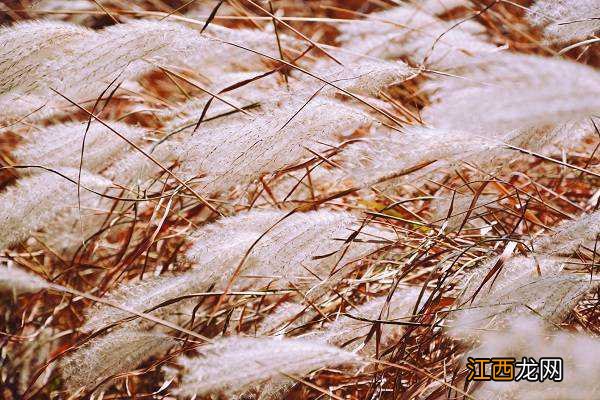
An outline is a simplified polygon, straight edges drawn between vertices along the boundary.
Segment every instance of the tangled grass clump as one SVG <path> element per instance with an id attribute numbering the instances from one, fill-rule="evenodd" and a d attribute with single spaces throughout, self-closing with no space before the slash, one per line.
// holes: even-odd
<path id="1" fill-rule="evenodd" d="M 495 0 L 325 1 L 41 0 L 0 3 L 0 397 L 10 399 L 156 398 L 357 399 L 545 399 L 562 400 L 599 398 L 600 279 L 598 275 L 600 184 L 600 26 L 600 0 Z M 468 378 L 468 357 L 563 357 L 565 372 L 563 382 L 471 382 Z"/>

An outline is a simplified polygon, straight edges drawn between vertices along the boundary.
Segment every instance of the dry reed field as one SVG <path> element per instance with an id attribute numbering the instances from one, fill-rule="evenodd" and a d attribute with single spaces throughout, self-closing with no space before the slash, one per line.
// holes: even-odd
<path id="1" fill-rule="evenodd" d="M 600 36 L 600 0 L 7 0 L 0 3 L 0 399 L 240 399 L 557 400 L 600 399 Z"/>

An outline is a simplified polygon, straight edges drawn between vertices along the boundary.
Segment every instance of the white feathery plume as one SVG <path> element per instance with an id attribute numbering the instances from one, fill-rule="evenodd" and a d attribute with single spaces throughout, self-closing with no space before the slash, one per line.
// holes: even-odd
<path id="1" fill-rule="evenodd" d="M 380 90 L 392 85 L 406 80 L 417 75 L 417 71 L 411 68 L 405 63 L 398 61 L 390 62 L 390 61 L 363 59 L 358 61 L 346 60 L 342 58 L 344 65 L 342 66 L 328 59 L 320 59 L 311 67 L 311 71 L 322 78 L 345 90 L 358 95 L 377 95 Z M 340 91 L 328 85 L 326 92 L 338 93 Z M 304 77 L 304 79 L 313 79 Z"/>
<path id="2" fill-rule="evenodd" d="M 133 78 L 153 68 L 153 64 L 171 62 L 174 57 L 185 59 L 192 56 L 196 53 L 201 55 L 208 47 L 210 41 L 198 35 L 195 31 L 178 24 L 161 21 L 138 20 L 110 26 L 100 31 L 93 41 L 80 42 L 77 47 L 70 49 L 71 55 L 60 64 L 55 65 L 62 81 L 65 76 L 69 77 L 69 82 L 63 81 L 60 87 L 68 92 L 79 92 L 88 89 L 88 85 L 108 84 L 118 76 Z M 74 88 L 66 86 L 74 82 L 82 82 Z"/>
<path id="3" fill-rule="evenodd" d="M 72 223 L 78 221 L 77 198 L 77 185 L 62 176 L 52 172 L 45 172 L 18 180 L 16 184 L 5 189 L 0 195 L 0 204 L 9 205 L 18 204 L 19 207 L 5 207 L 0 210 L 0 225 L 4 233 L 0 237 L 0 250 L 25 239 L 32 233 L 43 228 L 48 237 L 57 240 L 65 230 L 69 228 L 68 221 Z M 98 195 L 90 192 L 84 188 L 101 192 L 110 186 L 110 181 L 82 170 L 81 182 L 82 208 L 90 203 L 90 199 L 95 199 Z M 79 170 L 74 169 L 57 169 L 57 171 L 77 182 Z M 63 218 L 60 224 L 56 223 L 58 218 Z"/>
<path id="4" fill-rule="evenodd" d="M 387 233 L 374 227 L 364 227 L 351 243 L 344 243 L 361 227 L 355 217 L 345 212 L 333 212 L 324 210 L 293 215 L 287 218 L 283 223 L 276 226 L 255 246 L 251 254 L 254 260 L 244 274 L 260 277 L 264 276 L 265 283 L 273 280 L 282 281 L 284 287 L 291 283 L 297 286 L 311 289 L 307 294 L 317 297 L 318 293 L 339 281 L 351 271 L 348 264 L 371 253 L 389 239 Z"/>
<path id="5" fill-rule="evenodd" d="M 262 105 L 270 105 L 273 100 L 286 94 L 280 87 L 283 83 L 278 74 L 272 74 L 260 77 L 265 71 L 231 72 L 224 73 L 220 69 L 207 89 L 219 96 L 202 95 L 196 96 L 172 108 L 159 112 L 158 116 L 164 121 L 168 121 L 163 130 L 171 135 L 170 141 L 182 141 L 197 128 L 203 131 L 217 129 L 222 125 L 230 125 L 235 122 L 241 122 L 247 119 L 246 115 L 239 109 L 249 108 L 256 109 Z M 245 82 L 244 85 L 230 89 L 223 93 L 220 91 Z M 198 124 L 202 117 L 202 124 Z"/>
<path id="6" fill-rule="evenodd" d="M 206 266 L 218 265 L 219 270 L 215 276 L 223 276 L 223 271 L 236 268 L 245 253 L 259 237 L 284 216 L 284 212 L 276 210 L 252 210 L 254 211 L 239 214 L 234 216 L 220 219 L 195 233 L 190 239 L 193 244 L 185 254 L 185 258 L 199 268 L 214 269 Z M 214 251 L 213 247 L 215 243 L 220 243 L 221 251 Z"/>
<path id="7" fill-rule="evenodd" d="M 356 218 L 344 212 L 319 211 L 293 214 L 279 223 L 259 240 L 262 235 L 285 216 L 284 212 L 268 210 L 250 212 L 222 219 L 202 229 L 192 238 L 193 244 L 184 256 L 194 267 L 181 275 L 155 278 L 145 281 L 123 285 L 108 295 L 110 300 L 137 311 L 144 311 L 180 296 L 205 290 L 214 283 L 219 289 L 226 286 L 248 250 L 256 243 L 250 252 L 234 284 L 235 288 L 258 287 L 259 283 L 278 282 L 274 287 L 281 286 L 287 287 L 290 282 L 304 287 L 308 286 L 315 292 L 334 283 L 347 274 L 345 264 L 372 252 L 378 247 L 377 243 L 350 242 L 348 251 L 344 252 L 344 242 L 352 233 L 351 226 L 357 223 Z M 129 316 L 127 312 L 97 304 L 88 314 L 88 320 L 83 329 L 88 332 L 103 327 Z M 386 237 L 383 231 L 372 228 L 371 233 L 379 234 L 378 238 Z M 175 305 L 159 312 L 167 314 L 179 306 Z M 366 235 L 357 235 L 357 240 L 367 240 L 373 238 Z"/>
<path id="8" fill-rule="evenodd" d="M 454 9 L 462 7 L 470 7 L 471 5 L 470 0 L 425 0 L 420 3 L 415 7 L 419 7 L 424 10 L 431 14 L 437 15 L 446 13 Z"/>
<path id="9" fill-rule="evenodd" d="M 321 278 L 326 280 L 329 271 L 321 268 L 327 266 L 336 257 L 317 259 L 343 249 L 343 240 L 350 235 L 350 226 L 356 219 L 349 214 L 342 212 L 332 212 L 323 210 L 323 211 L 294 214 L 276 226 L 256 244 L 251 255 L 254 259 L 253 265 L 245 273 L 251 275 L 266 276 L 268 280 L 277 279 L 283 279 L 290 282 L 300 282 L 304 279 L 311 281 Z"/>
<path id="10" fill-rule="evenodd" d="M 213 46 L 209 52 L 202 57 L 203 64 L 201 72 L 210 76 L 218 76 L 224 72 L 233 72 L 263 70 L 268 63 L 273 63 L 270 59 L 250 51 L 224 43 L 220 46 Z M 213 37 L 227 42 L 236 44 L 274 58 L 280 59 L 279 48 L 274 34 L 253 29 L 231 29 L 212 23 L 205 29 L 204 34 L 209 37 Z M 280 43 L 284 51 L 289 52 L 291 56 L 300 55 L 307 43 L 288 36 L 284 34 L 279 34 Z"/>
<path id="11" fill-rule="evenodd" d="M 371 121 L 368 117 L 336 101 L 316 98 L 308 102 L 290 99 L 290 104 L 281 104 L 279 109 L 274 106 L 248 122 L 233 124 L 218 130 L 194 136 L 181 145 L 178 153 L 181 166 L 177 172 L 187 179 L 203 173 L 207 175 L 198 183 L 206 193 L 211 193 L 223 191 L 235 186 L 251 183 L 264 174 L 272 173 L 312 155 L 306 148 L 319 152 L 327 148 L 317 142 L 329 139 L 337 133 L 355 130 Z"/>
<path id="12" fill-rule="evenodd" d="M 450 195 L 441 198 L 437 197 L 431 203 L 430 207 L 432 211 L 433 219 L 440 225 L 444 222 L 448 230 L 456 230 L 463 224 L 468 216 L 465 226 L 474 227 L 476 220 L 480 225 L 483 221 L 478 217 L 482 217 L 488 214 L 490 209 L 498 208 L 497 196 L 489 194 L 481 194 L 473 205 L 474 195 L 465 195 L 457 193 L 454 196 Z M 451 206 L 452 208 L 452 214 L 448 215 Z"/>
<path id="13" fill-rule="evenodd" d="M 173 136 L 168 140 L 181 142 L 193 132 L 202 116 L 206 105 L 209 99 L 205 97 L 201 97 L 191 99 L 174 109 L 162 114 L 163 118 L 171 120 L 165 126 L 163 130 Z M 199 131 L 213 130 L 223 126 L 228 126 L 236 122 L 242 122 L 248 119 L 242 112 L 235 109 L 230 105 L 215 99 L 210 105 L 203 118 L 202 122 L 198 127 Z M 243 95 L 233 99 L 229 96 L 226 97 L 231 104 L 235 104 L 240 108 L 267 99 L 266 95 L 274 96 L 272 92 L 266 89 L 257 91 L 251 90 L 252 94 L 251 97 L 252 101 L 240 100 Z M 276 91 L 280 92 L 280 88 Z M 238 92 L 236 89 L 236 96 Z"/>
<path id="14" fill-rule="evenodd" d="M 211 83 L 210 90 L 214 93 L 219 93 L 227 88 L 227 91 L 219 96 L 225 97 L 235 104 L 236 102 L 249 104 L 262 101 L 271 101 L 276 92 L 281 95 L 281 87 L 284 83 L 280 74 L 274 73 L 265 76 L 265 71 L 257 71 L 231 72 L 226 73 L 220 72 L 215 77 L 211 77 Z M 231 89 L 231 86 L 238 85 L 246 81 L 244 85 Z M 216 104 L 224 103 L 218 99 L 215 99 Z M 290 83 L 288 78 L 288 84 Z"/>
<path id="15" fill-rule="evenodd" d="M 600 340 L 584 335 L 558 331 L 547 331 L 541 319 L 533 317 L 519 317 L 512 321 L 508 330 L 500 331 L 489 331 L 483 334 L 480 347 L 470 352 L 467 356 L 475 358 L 496 357 L 514 357 L 518 363 L 524 358 L 533 358 L 538 361 L 542 358 L 553 358 L 560 357 L 563 361 L 561 383 L 550 380 L 539 382 L 539 376 L 531 377 L 537 381 L 485 382 L 470 394 L 475 398 L 490 400 L 525 400 L 588 399 L 597 398 L 598 392 L 597 376 L 600 369 Z M 515 377 L 520 370 L 516 368 Z"/>
<path id="16" fill-rule="evenodd" d="M 575 252 L 581 246 L 585 246 L 592 250 L 596 247 L 596 242 L 600 233 L 600 211 L 596 211 L 589 214 L 585 214 L 575 220 L 569 221 L 565 221 L 556 228 L 554 233 L 548 236 L 541 236 L 535 239 L 533 243 L 533 247 L 535 251 L 542 254 L 559 255 L 569 255 Z"/>
<path id="17" fill-rule="evenodd" d="M 543 26 L 545 35 L 554 40 L 561 42 L 566 42 L 579 39 L 584 39 L 589 36 L 600 30 L 600 1 L 596 0 L 537 0 L 534 5 L 530 8 L 528 16 L 530 21 L 535 25 Z"/>
<path id="18" fill-rule="evenodd" d="M 155 177 L 164 170 L 146 156 L 150 155 L 164 167 L 169 168 L 176 161 L 175 148 L 173 143 L 167 141 L 156 146 L 150 145 L 140 146 L 142 152 L 136 149 L 131 150 L 118 160 L 117 160 L 102 173 L 103 176 L 118 184 L 126 186 L 132 183 L 140 185 L 147 182 L 150 178 Z"/>
<path id="19" fill-rule="evenodd" d="M 567 149 L 575 146 L 588 135 L 594 132 L 593 124 L 588 120 L 571 120 L 562 122 L 558 124 L 543 125 L 521 129 L 516 129 L 501 137 L 503 142 L 525 149 L 533 151 L 547 151 Z M 512 155 L 514 158 L 514 151 Z"/>
<path id="20" fill-rule="evenodd" d="M 8 27 L 0 28 L 0 82 L 0 106 L 3 111 L 1 118 L 6 119 L 17 116 L 23 117 L 35 111 L 36 118 L 42 119 L 58 110 L 48 104 L 48 93 L 33 93 L 41 81 L 52 74 L 51 69 L 48 64 L 60 54 L 62 49 L 82 40 L 87 40 L 95 35 L 93 31 L 80 26 L 61 22 L 43 21 L 27 21 Z"/>
<path id="21" fill-rule="evenodd" d="M 10 292 L 11 291 L 17 294 L 35 292 L 48 288 L 49 286 L 48 282 L 39 276 L 27 272 L 20 268 L 5 266 L 0 266 L 0 291 Z"/>
<path id="22" fill-rule="evenodd" d="M 12 154 L 17 164 L 24 165 L 40 165 L 50 168 L 58 168 L 62 167 L 79 168 L 82 154 L 82 147 L 85 139 L 85 148 L 83 154 L 83 168 L 91 172 L 100 172 L 120 158 L 132 147 L 117 135 L 99 123 L 92 123 L 87 131 L 87 123 L 74 122 L 70 123 L 54 125 L 42 128 L 37 132 L 31 132 L 25 138 L 25 143 L 16 148 Z M 109 122 L 111 127 L 134 143 L 139 141 L 145 134 L 146 130 L 119 122 Z"/>
<path id="23" fill-rule="evenodd" d="M 344 46 L 352 49 L 356 52 L 374 57 L 388 59 L 395 59 L 406 56 L 419 65 L 423 63 L 438 68 L 451 68 L 460 66 L 476 60 L 477 56 L 497 51 L 496 47 L 484 41 L 472 32 L 479 32 L 481 29 L 473 29 L 474 24 L 471 20 L 458 24 L 445 22 L 427 13 L 408 5 L 404 5 L 380 12 L 370 14 L 366 20 L 344 25 L 340 28 L 342 32 L 340 39 Z"/>
<path id="24" fill-rule="evenodd" d="M 94 2 L 91 0 L 39 0 L 30 6 L 34 10 L 46 10 L 50 11 L 67 10 L 65 9 L 74 10 L 78 10 L 82 11 L 85 10 L 90 11 L 94 9 Z"/>
<path id="25" fill-rule="evenodd" d="M 398 83 L 416 76 L 416 71 L 402 62 L 394 62 L 366 60 L 355 61 L 343 58 L 345 66 L 341 66 L 328 59 L 320 59 L 310 68 L 313 73 L 347 91 L 360 95 L 376 95 L 380 89 Z M 222 95 L 239 107 L 258 103 L 265 112 L 272 112 L 271 108 L 280 109 L 282 103 L 294 95 L 312 93 L 320 89 L 323 84 L 304 74 L 293 71 L 293 75 L 288 80 L 289 92 L 281 91 L 282 82 L 279 82 L 279 75 L 275 74 L 256 80 Z M 202 97 L 192 99 L 174 110 L 164 113 L 166 118 L 173 118 L 164 129 L 169 132 L 180 131 L 185 128 L 190 131 L 195 127 L 204 111 L 208 98 Z M 215 99 L 204 117 L 204 121 L 201 129 L 218 129 L 217 125 L 223 123 L 218 120 L 213 124 L 210 119 L 229 112 L 236 112 L 235 122 L 243 123 L 245 119 L 241 113 L 222 101 Z M 211 90 L 216 92 L 235 83 L 259 76 L 261 72 L 238 72 L 219 75 L 219 80 Z M 327 86 L 320 93 L 325 94 L 341 93 L 337 89 Z M 297 100 L 291 100 L 295 107 L 301 107 L 302 103 Z M 233 118 L 229 116 L 226 120 L 225 126 L 230 126 Z M 282 100 L 274 103 L 273 98 L 282 98 Z"/>
<path id="26" fill-rule="evenodd" d="M 267 282 L 278 281 L 285 286 L 290 282 L 303 287 L 310 287 L 314 290 L 319 286 L 331 285 L 347 274 L 346 264 L 374 251 L 378 247 L 378 243 L 368 243 L 369 240 L 381 242 L 387 240 L 387 232 L 374 228 L 364 228 L 364 233 L 360 234 L 349 245 L 344 243 L 360 226 L 355 217 L 348 213 L 323 210 L 304 213 L 296 213 L 284 219 L 285 213 L 270 211 L 256 211 L 225 219 L 220 227 L 215 225 L 216 230 L 202 232 L 195 238 L 193 247 L 186 253 L 186 257 L 193 262 L 201 262 L 207 258 L 212 261 L 215 257 L 211 248 L 211 243 L 232 242 L 231 250 L 237 252 L 238 261 L 256 240 L 272 226 L 274 227 L 258 240 L 250 252 L 240 275 L 247 277 L 238 281 L 238 285 L 249 285 L 256 286 L 259 281 Z M 229 276 L 221 270 L 221 278 L 229 280 Z M 245 246 L 236 245 L 238 241 L 247 241 Z M 227 252 L 222 252 L 221 257 L 226 257 Z M 237 263 L 229 268 L 237 268 Z M 255 239 L 250 239 L 253 234 Z"/>
<path id="27" fill-rule="evenodd" d="M 426 89 L 435 93 L 432 99 L 435 103 L 424 110 L 424 117 L 438 127 L 454 129 L 466 129 L 479 132 L 508 133 L 512 130 L 520 130 L 584 120 L 596 114 L 600 106 L 600 100 L 597 95 L 600 91 L 600 73 L 590 67 L 569 61 L 530 55 L 511 55 L 505 54 L 465 72 L 465 79 L 453 78 L 444 79 L 428 83 Z M 518 135 L 528 132 L 518 131 Z"/>
<path id="28" fill-rule="evenodd" d="M 182 295 L 208 288 L 210 284 L 211 272 L 203 270 L 193 270 L 181 275 L 156 277 L 132 283 L 123 284 L 105 296 L 106 300 L 128 309 L 143 312 Z M 91 332 L 105 327 L 120 320 L 130 317 L 131 313 L 120 309 L 97 303 L 86 311 L 87 320 L 81 329 L 85 332 Z M 174 309 L 170 308 L 160 309 L 154 313 L 163 316 Z"/>
<path id="29" fill-rule="evenodd" d="M 312 156 L 306 148 L 319 152 L 328 148 L 317 141 L 333 139 L 336 134 L 350 133 L 373 121 L 368 116 L 333 99 L 319 98 L 303 101 L 290 95 L 285 95 L 278 101 L 270 101 L 257 116 L 251 117 L 239 115 L 232 119 L 211 121 L 201 127 L 195 135 L 189 135 L 199 119 L 202 111 L 196 103 L 187 105 L 196 111 L 184 112 L 183 116 L 172 121 L 168 127 L 174 131 L 183 130 L 179 135 L 175 133 L 174 138 L 154 148 L 146 148 L 147 153 L 153 149 L 152 156 L 167 166 L 179 160 L 179 168 L 174 172 L 183 179 L 190 179 L 199 175 L 203 177 L 194 180 L 205 192 L 214 193 L 227 190 L 236 186 L 248 185 L 265 174 L 272 173 Z M 107 170 L 106 176 L 117 181 L 125 177 L 133 177 L 142 183 L 161 170 L 141 153 L 133 152 Z"/>
<path id="30" fill-rule="evenodd" d="M 248 117 L 240 110 L 251 106 L 253 111 L 260 107 L 272 105 L 274 99 L 287 95 L 287 92 L 282 92 L 281 85 L 276 74 L 271 74 L 219 95 L 222 100 L 205 96 L 195 97 L 171 109 L 162 112 L 158 115 L 164 120 L 168 121 L 163 129 L 169 136 L 169 142 L 176 143 L 185 142 L 190 135 L 199 131 L 203 132 L 221 129 L 248 121 Z M 214 93 L 219 93 L 222 89 L 261 75 L 264 72 L 241 72 L 221 73 L 217 76 L 218 80 L 209 89 Z M 210 100 L 210 106 L 206 108 Z"/>
<path id="31" fill-rule="evenodd" d="M 50 12 L 44 15 L 44 19 L 57 20 L 68 20 L 69 22 L 81 25 L 89 26 L 93 24 L 95 20 L 95 16 L 92 12 L 98 9 L 98 5 L 91 0 L 40 0 L 33 2 L 30 7 L 33 11 L 43 11 Z M 64 11 L 64 10 L 75 11 L 76 13 L 65 14 L 57 13 L 60 11 Z"/>
<path id="32" fill-rule="evenodd" d="M 150 358 L 161 354 L 165 352 L 176 343 L 173 339 L 165 335 L 140 331 L 127 328 L 122 328 L 110 332 L 104 336 L 92 339 L 91 341 L 59 361 L 59 367 L 62 372 L 67 391 L 73 393 L 83 388 L 89 390 L 100 384 L 106 379 L 114 375 L 129 372 L 143 362 Z"/>
<path id="33" fill-rule="evenodd" d="M 52 72 L 49 63 L 56 59 L 57 55 L 62 54 L 67 46 L 73 46 L 79 41 L 85 41 L 94 36 L 94 31 L 75 25 L 60 22 L 38 21 L 24 22 L 0 29 L 0 89 L 0 93 L 4 94 L 11 91 L 17 91 L 21 93 L 29 93 L 44 79 Z"/>
<path id="34" fill-rule="evenodd" d="M 488 161 L 490 152 L 499 153 L 499 141 L 461 130 L 430 128 L 419 126 L 411 126 L 403 129 L 404 133 L 390 132 L 383 132 L 377 133 L 361 142 L 348 147 L 341 155 L 343 159 L 342 164 L 348 179 L 352 180 L 355 185 L 362 187 L 370 186 L 380 183 L 384 186 L 394 184 L 413 168 L 421 166 L 411 175 L 430 173 L 435 170 L 460 161 L 470 161 L 476 164 Z"/>
<path id="35" fill-rule="evenodd" d="M 39 121 L 61 112 L 63 109 L 55 105 L 49 103 L 45 96 L 31 95 L 24 95 L 10 92 L 0 94 L 0 109 L 4 110 L 0 117 L 0 121 L 11 121 L 23 118 L 31 122 Z"/>
<path id="36" fill-rule="evenodd" d="M 211 41 L 202 37 L 195 31 L 174 23 L 140 20 L 112 26 L 98 32 L 55 22 L 43 22 L 32 25 L 28 23 L 16 25 L 0 31 L 0 42 L 8 42 L 14 37 L 18 37 L 16 48 L 21 48 L 24 43 L 43 50 L 32 53 L 22 54 L 9 47 L 8 52 L 9 59 L 3 72 L 0 68 L 0 78 L 4 83 L 2 92 L 12 92 L 16 100 L 22 96 L 37 95 L 46 100 L 57 99 L 57 95 L 51 92 L 50 87 L 75 100 L 88 100 L 97 96 L 115 79 L 132 79 L 162 63 L 176 57 L 184 60 L 204 53 Z M 69 39 L 60 41 L 55 47 L 42 45 L 51 38 L 50 43 L 65 36 Z M 12 64 L 18 64 L 22 73 L 16 73 Z M 34 110 L 21 110 L 22 115 Z M 14 76 L 24 76 L 16 81 Z"/>
<path id="37" fill-rule="evenodd" d="M 437 27 L 425 27 L 425 34 L 421 32 L 414 32 L 403 46 L 403 53 L 419 64 L 439 69 L 450 69 L 462 67 L 477 62 L 479 57 L 494 54 L 499 50 L 496 46 L 489 43 L 479 36 L 485 29 L 479 24 L 473 21 L 460 21 L 439 22 Z"/>
<path id="38" fill-rule="evenodd" d="M 182 365 L 184 370 L 179 387 L 173 392 L 179 396 L 190 396 L 223 393 L 228 396 L 243 394 L 268 381 L 287 380 L 286 375 L 303 376 L 317 369 L 342 365 L 355 364 L 360 360 L 356 355 L 338 348 L 316 342 L 297 339 L 284 339 L 229 337 L 200 348 L 201 356 L 193 358 L 179 358 L 178 363 Z"/>
<path id="39" fill-rule="evenodd" d="M 286 302 L 277 306 L 277 308 L 266 316 L 257 329 L 257 334 L 263 336 L 273 334 L 282 335 L 294 328 L 299 326 L 308 319 L 309 312 L 307 310 L 307 306 L 297 303 Z"/>
<path id="40" fill-rule="evenodd" d="M 354 349 L 363 349 L 363 352 L 374 352 L 376 343 L 374 335 L 366 347 L 364 342 L 375 323 L 364 320 L 392 322 L 392 324 L 380 324 L 381 334 L 380 342 L 383 347 L 390 344 L 392 340 L 398 337 L 404 329 L 401 325 L 393 324 L 395 322 L 409 322 L 421 291 L 418 287 L 408 289 L 398 289 L 388 301 L 387 296 L 378 297 L 363 304 L 348 312 L 353 318 L 349 316 L 341 316 L 325 329 L 323 339 L 329 343 L 344 347 L 349 346 Z M 427 298 L 428 294 L 424 292 L 423 301 Z"/>
<path id="41" fill-rule="evenodd" d="M 131 309 L 142 312 L 150 309 L 179 296 L 209 289 L 210 285 L 216 282 L 226 282 L 241 260 L 244 254 L 263 232 L 278 220 L 284 214 L 274 211 L 255 212 L 228 218 L 224 218 L 203 228 L 192 240 L 194 244 L 186 253 L 185 258 L 194 265 L 193 269 L 183 274 L 172 276 L 163 276 L 147 279 L 141 282 L 123 284 L 108 294 L 107 299 Z M 99 329 L 130 316 L 128 312 L 96 303 L 87 313 L 87 320 L 82 329 L 87 332 Z M 162 315 L 170 313 L 174 309 L 178 308 L 178 304 L 157 311 Z"/>
<path id="42" fill-rule="evenodd" d="M 459 308 L 451 313 L 450 334 L 458 338 L 468 339 L 476 336 L 483 330 L 500 326 L 515 316 L 522 314 L 533 314 L 554 323 L 560 323 L 562 318 L 584 294 L 597 285 L 597 281 L 585 276 L 562 272 L 563 267 L 559 260 L 543 257 L 532 258 L 522 257 L 513 257 L 504 261 L 500 258 L 493 258 L 484 266 L 471 275 L 464 292 L 458 300 Z M 501 269 L 496 272 L 498 265 L 502 265 Z"/>
<path id="43" fill-rule="evenodd" d="M 47 247 L 64 252 L 67 256 L 87 243 L 91 238 L 99 232 L 110 213 L 114 200 L 109 197 L 101 197 L 98 193 L 109 195 L 119 193 L 118 189 L 114 192 L 105 189 L 113 183 L 97 176 L 92 176 L 92 181 L 82 176 L 81 184 L 85 187 L 91 187 L 84 185 L 86 181 L 94 186 L 96 193 L 92 193 L 82 188 L 81 193 L 81 208 L 79 208 L 76 192 L 73 193 L 69 203 L 58 213 L 50 225 L 45 226 L 38 237 Z M 76 187 L 73 183 L 74 191 Z"/>

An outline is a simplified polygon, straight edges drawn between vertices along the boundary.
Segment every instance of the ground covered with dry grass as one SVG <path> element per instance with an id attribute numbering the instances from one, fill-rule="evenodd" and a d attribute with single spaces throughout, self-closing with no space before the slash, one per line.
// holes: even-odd
<path id="1" fill-rule="evenodd" d="M 23 0 L 0 2 L 0 310 L 0 397 L 7 399 L 234 398 L 283 399 L 591 399 L 600 398 L 600 298 L 597 257 L 600 232 L 600 39 L 599 0 L 415 0 L 327 1 L 189 0 Z M 563 358 L 563 380 L 496 382 L 470 379 L 469 358 Z"/>

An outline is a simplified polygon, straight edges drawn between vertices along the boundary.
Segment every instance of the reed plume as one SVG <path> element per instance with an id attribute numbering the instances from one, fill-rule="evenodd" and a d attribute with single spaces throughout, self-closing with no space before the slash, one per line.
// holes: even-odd
<path id="1" fill-rule="evenodd" d="M 0 193 L 0 204 L 21 204 L 18 209 L 4 207 L 0 212 L 0 223 L 4 229 L 4 233 L 0 237 L 0 248 L 4 249 L 26 239 L 33 233 L 41 229 L 53 243 L 64 246 L 71 244 L 64 234 L 70 233 L 64 229 L 78 229 L 75 225 L 79 219 L 78 204 L 78 189 L 77 184 L 79 171 L 74 169 L 57 169 L 63 176 L 57 173 L 45 171 L 19 180 L 14 186 L 10 186 Z M 98 194 L 110 187 L 110 182 L 96 175 L 83 171 L 80 180 L 83 197 L 82 205 L 88 205 L 98 198 Z M 61 220 L 65 224 L 57 225 L 53 224 Z"/>
<path id="2" fill-rule="evenodd" d="M 0 233 L 0 396 L 8 398 L 256 398 L 260 400 L 330 398 L 431 400 L 454 397 L 496 399 L 545 399 L 598 398 L 596 352 L 598 327 L 599 153 L 598 0 L 475 1 L 465 0 L 299 2 L 149 0 L 0 1 Z M 565 382 L 466 384 L 464 360 L 467 356 L 564 357 Z"/>
<path id="3" fill-rule="evenodd" d="M 539 0 L 529 9 L 529 19 L 535 25 L 542 26 L 546 35 L 549 39 L 561 42 L 567 42 L 579 39 L 584 39 L 598 31 L 600 28 L 600 23 L 598 19 L 598 10 L 600 3 L 596 0 L 558 0 L 554 1 L 544 0 Z"/>
<path id="4" fill-rule="evenodd" d="M 140 312 L 151 309 L 177 297 L 205 290 L 216 284 L 218 288 L 225 288 L 230 280 L 234 279 L 236 288 L 264 286 L 283 287 L 293 284 L 310 289 L 316 293 L 340 280 L 348 271 L 344 268 L 349 263 L 375 250 L 384 237 L 373 242 L 361 242 L 362 236 L 345 246 L 346 239 L 352 236 L 352 225 L 358 222 L 350 214 L 325 211 L 294 214 L 284 219 L 285 213 L 268 210 L 256 211 L 223 219 L 201 230 L 191 240 L 193 244 L 184 256 L 192 265 L 192 269 L 180 275 L 158 277 L 135 283 L 122 285 L 107 296 L 109 300 Z M 92 309 L 84 326 L 84 331 L 93 331 L 130 316 L 126 312 L 99 304 Z M 178 308 L 176 304 L 160 312 L 168 315 Z M 248 254 L 237 278 L 234 274 L 249 250 Z M 222 243 L 216 252 L 213 243 Z"/>
<path id="5" fill-rule="evenodd" d="M 380 329 L 378 340 L 382 349 L 389 345 L 392 341 L 400 335 L 403 329 L 402 322 L 410 322 L 414 308 L 418 306 L 417 302 L 421 291 L 417 289 L 402 289 L 393 294 L 390 298 L 383 296 L 369 301 L 359 306 L 353 311 L 348 312 L 348 315 L 341 316 L 326 329 L 324 336 L 326 342 L 345 347 L 350 346 L 350 348 L 361 349 L 366 352 L 375 353 L 375 338 L 368 335 L 375 330 Z"/>
<path id="6" fill-rule="evenodd" d="M 94 339 L 60 360 L 59 367 L 64 377 L 68 377 L 66 389 L 69 393 L 73 394 L 78 391 L 83 391 L 93 389 L 105 382 L 110 377 L 130 371 L 149 358 L 165 352 L 176 343 L 168 336 L 124 328 L 115 330 L 100 338 Z"/>
<path id="7" fill-rule="evenodd" d="M 25 271 L 19 268 L 12 268 L 9 266 L 0 266 L 0 290 L 6 292 L 11 292 L 18 294 L 36 292 L 48 288 L 49 286 L 47 281 L 40 277 L 31 273 Z"/>
<path id="8" fill-rule="evenodd" d="M 13 153 L 16 163 L 23 165 L 38 165 L 50 168 L 78 168 L 81 162 L 85 169 L 91 172 L 99 173 L 123 157 L 127 152 L 129 145 L 122 139 L 101 124 L 95 122 L 90 125 L 89 130 L 87 123 L 77 123 L 72 123 L 53 125 L 38 132 L 32 132 L 26 136 L 25 143 L 17 148 Z M 131 141 L 138 142 L 146 134 L 143 129 L 118 122 L 110 122 L 111 127 Z"/>
<path id="9" fill-rule="evenodd" d="M 556 358 L 561 357 L 563 361 L 562 381 L 558 382 L 550 380 L 539 382 L 540 374 L 537 375 L 538 381 L 521 380 L 517 382 L 487 382 L 472 393 L 474 397 L 496 400 L 505 399 L 528 399 L 532 398 L 544 400 L 555 399 L 580 399 L 592 397 L 597 393 L 594 377 L 600 367 L 600 362 L 597 356 L 600 351 L 600 344 L 596 338 L 574 333 L 550 331 L 546 329 L 543 323 L 539 318 L 531 317 L 521 317 L 514 320 L 507 329 L 499 332 L 489 331 L 483 336 L 481 346 L 470 352 L 469 357 L 484 357 L 494 354 L 501 354 L 507 357 L 515 357 L 519 362 L 526 358 L 533 358 L 537 360 L 544 357 Z"/>
<path id="10" fill-rule="evenodd" d="M 332 346 L 296 339 L 280 339 L 231 337 L 221 339 L 200 349 L 201 356 L 193 358 L 181 358 L 177 361 L 185 369 L 177 394 L 187 396 L 223 393 L 229 396 L 243 393 L 253 389 L 268 380 L 278 380 L 290 376 L 301 377 L 316 369 L 358 363 L 358 356 Z"/>
<path id="11" fill-rule="evenodd" d="M 468 79 L 450 78 L 432 82 L 427 87 L 436 94 L 433 96 L 434 104 L 425 111 L 425 118 L 440 127 L 455 129 L 465 128 L 474 131 L 517 135 L 527 133 L 530 129 L 584 120 L 594 115 L 598 108 L 596 93 L 600 86 L 600 75 L 592 68 L 569 61 L 529 55 L 506 55 L 493 57 L 483 65 L 474 67 L 463 76 Z M 565 140 L 567 137 L 551 137 L 549 141 Z"/>
<path id="12" fill-rule="evenodd" d="M 552 234 L 538 237 L 533 243 L 535 250 L 540 253 L 544 253 L 552 255 L 556 254 L 565 255 L 569 255 L 573 253 L 581 246 L 591 251 L 595 248 L 600 232 L 599 226 L 600 218 L 600 212 L 596 211 L 589 214 L 584 214 L 580 217 L 574 220 L 564 222 L 558 226 Z"/>
<path id="13" fill-rule="evenodd" d="M 542 257 L 516 257 L 505 260 L 497 257 L 492 259 L 482 268 L 472 274 L 464 291 L 460 298 L 459 307 L 452 313 L 451 334 L 458 337 L 475 337 L 483 330 L 502 326 L 518 315 L 531 314 L 542 318 L 550 323 L 559 323 L 565 315 L 584 294 L 597 286 L 597 280 L 590 280 L 588 276 L 565 273 L 560 260 Z"/>

